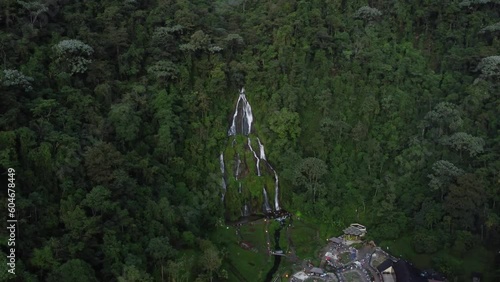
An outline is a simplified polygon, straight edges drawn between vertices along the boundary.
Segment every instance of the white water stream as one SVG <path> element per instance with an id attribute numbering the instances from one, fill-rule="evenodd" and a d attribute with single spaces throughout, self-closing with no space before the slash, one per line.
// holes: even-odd
<path id="1" fill-rule="evenodd" d="M 251 106 L 246 97 L 244 88 L 242 88 L 237 101 L 236 106 L 228 133 L 228 136 L 233 136 L 239 134 L 247 136 L 251 133 L 252 129 L 253 115 Z M 248 148 L 252 153 L 256 161 L 257 176 L 261 176 L 260 164 L 261 160 L 267 164 L 274 174 L 275 184 L 275 192 L 274 207 L 275 211 L 279 211 L 281 208 L 279 202 L 279 179 L 277 173 L 267 161 L 265 151 L 265 147 L 257 136 L 257 140 L 259 147 L 259 155 L 253 150 L 250 137 L 247 137 L 247 142 Z M 224 202 L 224 197 L 227 190 L 226 176 L 223 155 L 221 152 L 220 159 L 220 168 L 223 175 L 222 180 L 222 199 Z M 263 206 L 268 213 L 272 211 L 269 201 L 266 189 L 263 188 L 264 201 Z M 242 162 L 240 159 L 240 154 L 237 155 L 235 177 L 238 181 L 241 173 L 241 170 L 240 166 Z M 251 212 L 247 203 L 246 202 L 242 208 L 243 215 L 247 215 Z M 241 182 L 239 182 L 238 192 L 242 194 Z M 235 148 L 236 139 L 233 139 L 231 145 Z"/>

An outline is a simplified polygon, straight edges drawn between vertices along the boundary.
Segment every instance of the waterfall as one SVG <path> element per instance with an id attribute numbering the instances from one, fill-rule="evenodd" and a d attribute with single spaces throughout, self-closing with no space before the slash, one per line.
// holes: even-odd
<path id="1" fill-rule="evenodd" d="M 238 178 L 240 171 L 240 166 L 241 162 L 239 154 L 237 154 L 237 165 L 235 175 L 236 180 L 238 180 Z"/>
<path id="2" fill-rule="evenodd" d="M 269 203 L 267 192 L 264 186 L 263 190 L 264 202 L 264 206 L 265 212 L 270 213 L 272 210 Z"/>
<path id="3" fill-rule="evenodd" d="M 261 176 L 260 169 L 260 158 L 257 157 L 257 155 L 253 149 L 251 145 L 251 141 L 249 137 L 248 140 L 248 146 L 251 151 L 253 154 L 256 160 L 256 161 L 257 172 L 258 176 Z"/>
<path id="4" fill-rule="evenodd" d="M 275 210 L 278 211 L 281 209 L 279 203 L 279 179 L 277 174 L 274 170 L 275 178 Z"/>
<path id="5" fill-rule="evenodd" d="M 242 121 L 246 119 L 247 131 L 243 131 L 243 134 L 247 135 L 250 134 L 253 120 L 253 116 L 252 112 L 251 107 L 246 98 L 244 93 L 244 89 L 242 88 L 243 93 L 244 107 L 244 117 L 245 117 Z"/>
<path id="6" fill-rule="evenodd" d="M 267 163 L 264 146 L 261 142 L 259 138 L 257 136 L 257 140 L 259 145 L 260 153 L 260 157 L 257 161 L 258 171 L 260 177 L 260 171 L 259 167 L 260 159 L 264 160 L 269 166 L 274 173 L 275 179 L 275 210 L 278 211 L 280 210 L 279 199 L 279 180 L 278 176 L 276 172 L 269 163 Z M 270 211 L 271 209 L 269 205 L 267 193 L 264 187 L 264 194 L 266 209 Z M 250 145 L 250 139 L 249 141 L 249 147 Z"/>
<path id="7" fill-rule="evenodd" d="M 222 173 L 222 190 L 223 188 L 222 195 L 222 200 L 223 202 L 224 198 L 226 191 L 227 187 L 225 177 L 225 170 L 223 154 L 221 151 L 220 158 L 220 169 Z"/>
<path id="8" fill-rule="evenodd" d="M 241 98 L 241 93 L 240 96 L 237 101 L 235 113 L 234 113 L 231 126 L 229 130 L 228 131 L 228 135 L 231 136 L 236 134 L 236 120 L 238 113 L 238 109 Z"/>
<path id="9" fill-rule="evenodd" d="M 273 172 L 275 177 L 275 210 L 277 211 L 281 210 L 279 203 L 279 199 L 278 195 L 279 191 L 279 181 L 278 174 L 276 172 L 268 162 L 268 164 L 269 166 Z"/>
<path id="10" fill-rule="evenodd" d="M 243 212 L 242 215 L 245 216 L 249 216 L 250 214 L 250 210 L 246 202 L 245 203 L 243 208 Z"/>
<path id="11" fill-rule="evenodd" d="M 266 160 L 266 157 L 264 147 L 260 141 L 260 140 L 257 136 L 258 145 L 259 143 L 260 155 L 260 159 L 265 160 Z"/>
<path id="12" fill-rule="evenodd" d="M 262 210 L 265 214 L 280 215 L 279 178 L 277 173 L 272 166 L 268 163 L 264 146 L 261 141 L 257 136 L 250 136 L 252 133 L 253 116 L 252 109 L 247 99 L 244 88 L 242 88 L 239 94 L 230 125 L 227 133 L 229 137 L 227 145 L 228 150 L 226 152 L 230 154 L 230 167 L 226 173 L 223 152 L 220 156 L 220 169 L 223 175 L 222 180 L 222 201 L 240 201 L 239 204 L 232 203 L 226 206 L 230 211 L 232 219 L 238 215 L 247 216 L 258 210 Z M 256 183 L 261 183 L 255 188 L 262 187 L 263 198 L 253 194 L 252 188 Z M 258 180 L 254 173 L 247 173 L 252 170 L 252 157 L 247 155 L 249 150 L 252 153 L 255 160 L 256 169 Z M 274 199 L 270 199 L 267 190 L 272 188 L 272 184 L 263 184 L 272 182 L 274 176 L 275 188 Z M 253 149 L 251 138 L 256 138 L 259 147 L 258 151 Z M 244 135 L 247 139 L 247 145 L 242 140 L 242 145 L 238 143 L 237 138 L 243 138 L 236 135 Z M 236 194 L 229 194 L 231 197 L 224 199 L 227 192 Z M 245 194 L 242 190 L 243 185 L 245 185 Z M 264 170 L 260 170 L 263 163 Z"/>
<path id="13" fill-rule="evenodd" d="M 249 135 L 251 131 L 251 128 L 253 120 L 253 116 L 251 107 L 246 98 L 244 88 L 242 88 L 236 105 L 235 113 L 234 113 L 230 129 L 228 131 L 228 136 L 236 135 L 238 133 L 245 135 Z M 237 120 L 238 116 L 241 116 L 241 131 L 238 131 L 237 124 Z M 240 111 L 240 101 L 241 103 L 241 114 Z"/>

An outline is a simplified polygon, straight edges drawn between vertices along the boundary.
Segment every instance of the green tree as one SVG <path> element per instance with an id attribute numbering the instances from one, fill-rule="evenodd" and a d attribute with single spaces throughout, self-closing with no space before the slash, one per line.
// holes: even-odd
<path id="1" fill-rule="evenodd" d="M 98 142 L 93 146 L 87 149 L 85 156 L 85 166 L 87 175 L 90 179 L 92 183 L 101 184 L 106 184 L 112 181 L 115 177 L 114 170 L 120 167 L 123 163 L 123 159 L 121 154 L 111 143 Z"/>
<path id="2" fill-rule="evenodd" d="M 104 186 L 96 186 L 86 195 L 84 200 L 82 201 L 82 205 L 90 208 L 93 216 L 99 215 L 107 211 L 112 211 L 116 205 L 116 203 L 112 202 L 110 197 L 112 192 Z"/>
<path id="3" fill-rule="evenodd" d="M 203 252 L 199 260 L 199 262 L 204 270 L 208 272 L 209 281 L 213 281 L 213 277 L 214 273 L 221 267 L 222 263 L 222 259 L 220 256 L 219 252 L 215 246 L 209 241 L 205 240 L 200 240 L 200 247 Z"/>
<path id="4" fill-rule="evenodd" d="M 45 245 L 43 248 L 39 249 L 38 248 L 34 250 L 33 254 L 33 258 L 31 259 L 31 263 L 35 266 L 43 271 L 50 271 L 56 269 L 60 264 L 54 257 L 53 251 L 49 245 Z"/>
<path id="5" fill-rule="evenodd" d="M 456 227 L 471 231 L 476 230 L 482 220 L 482 209 L 486 201 L 484 187 L 482 181 L 473 174 L 468 173 L 458 177 L 456 184 L 451 184 L 449 188 L 449 193 L 446 197 L 444 203 L 444 209 L 452 218 Z"/>
<path id="6" fill-rule="evenodd" d="M 136 110 L 130 101 L 127 101 L 122 103 L 113 105 L 110 111 L 109 118 L 115 129 L 118 138 L 128 142 L 132 141 L 137 138 L 140 129 L 141 119 L 138 114 Z"/>
<path id="7" fill-rule="evenodd" d="M 278 135 L 280 139 L 286 139 L 292 142 L 296 140 L 300 133 L 301 132 L 299 124 L 299 117 L 298 113 L 289 111 L 287 108 L 284 108 L 279 111 L 272 114 L 269 120 L 270 129 Z"/>
<path id="8" fill-rule="evenodd" d="M 78 73 L 82 73 L 87 72 L 88 66 L 91 62 L 90 56 L 93 54 L 94 50 L 92 47 L 86 44 L 79 40 L 73 39 L 63 40 L 53 47 L 56 57 L 56 62 L 65 70 L 71 75 Z"/>
<path id="9" fill-rule="evenodd" d="M 151 239 L 148 244 L 147 251 L 156 262 L 160 264 L 161 270 L 161 280 L 164 281 L 164 261 L 172 257 L 174 253 L 174 251 L 169 242 L 169 238 L 165 237 L 157 237 Z"/>
<path id="10" fill-rule="evenodd" d="M 89 282 L 98 281 L 95 276 L 94 270 L 92 268 L 89 264 L 79 259 L 72 259 L 63 264 L 56 269 L 51 273 L 47 279 L 48 282 L 66 281 L 85 282 Z"/>
<path id="11" fill-rule="evenodd" d="M 463 169 L 458 168 L 450 162 L 444 160 L 440 160 L 435 162 L 432 167 L 433 173 L 428 175 L 430 179 L 429 186 L 434 190 L 439 190 L 441 193 L 441 199 L 443 199 L 448 187 L 456 178 L 464 173 Z"/>
<path id="12" fill-rule="evenodd" d="M 494 79 L 492 80 L 498 79 L 499 76 L 500 78 L 500 56 L 490 56 L 482 59 L 478 65 L 476 69 L 476 70 L 481 72 L 480 78 L 485 79 Z"/>
<path id="13" fill-rule="evenodd" d="M 435 106 L 433 110 L 429 112 L 425 115 L 425 127 L 435 127 L 437 130 L 436 134 L 439 139 L 442 135 L 447 132 L 452 132 L 458 130 L 463 124 L 463 120 L 461 114 L 456 105 L 446 102 L 441 102 Z"/>
<path id="14" fill-rule="evenodd" d="M 460 157 L 462 157 L 462 151 L 466 149 L 472 158 L 483 152 L 485 143 L 483 139 L 479 137 L 475 137 L 466 133 L 462 132 L 457 132 L 450 136 L 442 138 L 441 141 L 442 144 L 447 145 L 460 152 Z"/>
<path id="15" fill-rule="evenodd" d="M 327 172 L 327 167 L 324 161 L 320 159 L 316 158 L 307 158 L 303 159 L 297 168 L 295 179 L 295 185 L 302 185 L 306 186 L 308 191 L 311 196 L 313 204 L 317 200 L 318 189 L 321 195 L 324 192 L 320 190 L 325 187 L 322 182 L 322 178 Z"/>
<path id="16" fill-rule="evenodd" d="M 144 272 L 140 270 L 136 267 L 132 265 L 125 265 L 123 269 L 123 274 L 117 278 L 118 282 L 150 282 L 154 281 L 149 274 Z"/>
<path id="17" fill-rule="evenodd" d="M 192 260 L 194 259 L 189 259 L 185 257 L 180 258 L 174 261 L 170 260 L 167 264 L 167 270 L 169 277 L 169 281 L 174 282 L 185 282 L 189 281 L 189 278 L 192 270 L 191 270 L 190 266 L 192 265 Z"/>
<path id="18" fill-rule="evenodd" d="M 441 248 L 442 244 L 441 244 L 439 235 L 435 233 L 431 232 L 430 233 L 426 231 L 421 231 L 414 234 L 412 239 L 413 249 L 418 253 L 431 253 L 431 254 L 436 252 Z"/>
<path id="19" fill-rule="evenodd" d="M 25 90 L 24 91 L 28 92 L 33 90 L 32 83 L 34 80 L 33 78 L 25 75 L 21 72 L 17 70 L 13 69 L 5 69 L 3 70 L 3 74 L 4 75 L 0 76 L 0 82 L 1 80 L 3 86 L 10 87 L 20 87 Z"/>

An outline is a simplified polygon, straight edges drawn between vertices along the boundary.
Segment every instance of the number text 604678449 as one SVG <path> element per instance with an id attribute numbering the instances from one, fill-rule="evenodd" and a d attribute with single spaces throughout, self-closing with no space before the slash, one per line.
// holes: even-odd
<path id="1" fill-rule="evenodd" d="M 8 215 L 7 222 L 7 227 L 9 234 L 7 241 L 8 249 L 7 263 L 8 267 L 8 272 L 15 275 L 16 259 L 16 227 L 17 222 L 15 204 L 16 188 L 15 181 L 16 171 L 12 168 L 8 168 L 7 200 Z"/>

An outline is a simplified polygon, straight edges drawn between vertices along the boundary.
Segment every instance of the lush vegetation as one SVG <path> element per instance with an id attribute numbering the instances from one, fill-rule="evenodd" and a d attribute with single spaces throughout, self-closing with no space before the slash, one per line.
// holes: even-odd
<path id="1" fill-rule="evenodd" d="M 493 0 L 402 1 L 286 0 L 269 1 L 247 0 L 210 1 L 162 0 L 74 0 L 4 0 L 0 2 L 0 165 L 3 173 L 9 166 L 16 170 L 18 236 L 16 276 L 18 281 L 184 281 L 235 280 L 225 260 L 234 254 L 209 235 L 218 231 L 224 212 L 220 204 L 220 172 L 217 158 L 226 145 L 227 129 L 239 88 L 244 85 L 254 111 L 256 132 L 266 146 L 267 158 L 280 175 L 282 205 L 295 214 L 299 211 L 327 237 L 353 221 L 367 225 L 370 237 L 416 257 L 426 255 L 427 264 L 444 272 L 450 278 L 468 279 L 471 257 L 491 258 L 479 266 L 489 280 L 500 279 L 493 258 L 500 246 L 500 139 L 499 135 L 500 85 L 500 2 Z M 7 246 L 2 243 L 1 280 L 12 278 L 5 270 Z M 7 233 L 2 228 L 2 241 L 6 243 Z M 401 237 L 410 244 L 395 244 Z M 6 204 L 6 193 L 0 199 Z"/>

